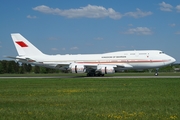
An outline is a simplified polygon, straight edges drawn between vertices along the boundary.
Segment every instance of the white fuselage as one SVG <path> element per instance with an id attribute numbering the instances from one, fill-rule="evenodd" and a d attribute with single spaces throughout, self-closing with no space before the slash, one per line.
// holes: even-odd
<path id="1" fill-rule="evenodd" d="M 36 62 L 31 63 L 33 64 L 48 67 L 55 67 L 59 64 L 63 65 L 68 65 L 73 63 L 78 64 L 80 64 L 88 66 L 107 65 L 118 66 L 127 66 L 125 67 L 120 67 L 115 70 L 130 69 L 139 69 L 158 68 L 167 65 L 171 64 L 171 63 L 175 62 L 175 59 L 172 57 L 166 54 L 161 51 L 157 50 L 141 50 L 135 51 L 137 50 L 133 51 L 124 51 L 114 52 L 102 54 L 90 54 L 66 55 L 53 55 L 33 56 L 27 56 L 30 57 L 32 60 L 33 58 Z"/>

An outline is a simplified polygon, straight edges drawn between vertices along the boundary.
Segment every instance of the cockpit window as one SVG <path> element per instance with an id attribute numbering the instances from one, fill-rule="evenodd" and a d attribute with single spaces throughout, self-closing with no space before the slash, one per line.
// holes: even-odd
<path id="1" fill-rule="evenodd" d="M 161 51 L 160 53 L 159 51 L 159 54 L 163 54 L 165 53 Z"/>

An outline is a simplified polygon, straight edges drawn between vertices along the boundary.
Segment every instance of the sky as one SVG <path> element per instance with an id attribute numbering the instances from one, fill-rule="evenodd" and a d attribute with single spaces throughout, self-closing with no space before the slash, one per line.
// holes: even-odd
<path id="1" fill-rule="evenodd" d="M 22 35 L 44 53 L 49 54 L 91 54 L 130 50 L 162 50 L 167 54 L 175 58 L 177 63 L 180 63 L 180 1 L 178 0 L 136 0 L 52 0 L 1 0 L 0 9 L 0 60 L 10 60 L 4 56 L 16 56 L 18 55 L 10 35 L 12 33 L 19 33 Z"/>

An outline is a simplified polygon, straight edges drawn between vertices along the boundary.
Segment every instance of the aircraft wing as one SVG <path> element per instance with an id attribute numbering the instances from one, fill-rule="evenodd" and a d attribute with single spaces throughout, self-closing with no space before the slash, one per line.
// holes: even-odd
<path id="1" fill-rule="evenodd" d="M 129 64 L 125 63 L 119 63 L 117 64 L 96 64 L 98 65 L 93 64 L 84 64 L 84 66 L 89 68 L 90 67 L 97 67 L 99 65 L 106 66 L 111 66 L 115 68 L 117 67 L 120 68 L 133 68 L 133 66 Z"/>
<path id="2" fill-rule="evenodd" d="M 104 67 L 108 66 L 113 68 L 117 70 L 118 69 L 128 69 L 133 68 L 133 66 L 129 64 L 125 63 L 119 63 L 117 64 L 84 64 L 84 67 L 87 69 L 91 69 L 98 70 L 96 69 L 100 66 L 104 66 Z"/>
<path id="3" fill-rule="evenodd" d="M 133 66 L 129 64 L 125 63 L 120 63 L 122 64 L 117 64 L 117 67 L 122 68 L 133 68 Z"/>
<path id="4" fill-rule="evenodd" d="M 110 66 L 116 68 L 132 68 L 134 67 L 129 64 L 125 63 L 111 64 L 84 64 L 76 63 L 72 63 L 78 65 L 82 65 L 86 68 L 95 69 L 97 69 L 98 66 Z M 61 63 L 57 65 L 57 67 L 60 66 L 61 66 L 61 67 L 66 65 L 66 66 L 71 64 L 63 63 Z"/>
<path id="5" fill-rule="evenodd" d="M 6 56 L 6 58 L 17 59 L 21 59 L 21 58 L 9 56 Z"/>

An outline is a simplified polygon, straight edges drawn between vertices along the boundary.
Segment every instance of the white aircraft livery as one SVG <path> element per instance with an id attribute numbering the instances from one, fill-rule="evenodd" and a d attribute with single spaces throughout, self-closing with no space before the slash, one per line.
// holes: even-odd
<path id="1" fill-rule="evenodd" d="M 8 57 L 14 59 L 15 59 L 19 62 L 40 66 L 44 67 L 57 69 L 65 71 L 69 71 L 73 73 L 87 73 L 87 76 L 104 76 L 104 74 L 109 74 L 124 70 L 132 69 L 136 70 L 140 70 L 153 68 L 157 68 L 165 66 L 174 63 L 176 60 L 172 57 L 159 50 L 144 50 L 124 51 L 120 51 L 101 54 L 91 54 L 63 55 L 48 55 L 43 53 L 19 33 L 12 33 L 11 36 L 13 40 L 15 46 L 18 53 L 18 56 L 14 57 Z M 155 75 L 158 75 L 158 71 L 156 71 Z"/>

